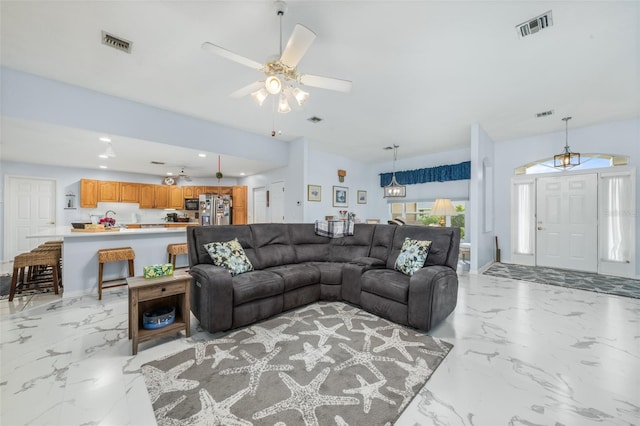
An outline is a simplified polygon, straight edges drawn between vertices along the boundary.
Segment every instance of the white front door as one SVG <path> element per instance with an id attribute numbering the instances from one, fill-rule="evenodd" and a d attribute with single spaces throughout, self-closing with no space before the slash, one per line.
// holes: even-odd
<path id="1" fill-rule="evenodd" d="M 285 189 L 285 182 L 279 181 L 281 182 L 275 182 L 270 184 L 269 208 L 271 219 L 271 223 L 285 223 L 284 193 Z"/>
<path id="2" fill-rule="evenodd" d="M 56 208 L 55 204 L 56 184 L 55 180 L 7 176 L 7 196 L 5 210 L 6 217 L 5 226 L 5 259 L 11 260 L 19 253 L 27 252 L 41 243 L 46 239 L 29 239 L 25 237 L 44 231 L 53 229 L 55 225 L 55 214 Z"/>
<path id="3" fill-rule="evenodd" d="M 598 262 L 597 254 L 598 250 L 598 232 L 597 173 L 571 176 L 549 177 L 539 178 L 537 182 L 536 265 L 592 272 L 597 272 Z"/>
<path id="4" fill-rule="evenodd" d="M 266 187 L 253 188 L 253 223 L 268 223 L 267 216 Z"/>

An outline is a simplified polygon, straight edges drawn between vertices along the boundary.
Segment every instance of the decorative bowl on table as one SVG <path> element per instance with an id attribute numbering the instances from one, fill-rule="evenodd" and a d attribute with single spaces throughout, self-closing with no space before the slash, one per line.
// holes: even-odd
<path id="1" fill-rule="evenodd" d="M 88 223 L 82 222 L 84 223 L 72 223 L 73 230 L 74 229 L 85 229 L 85 225 L 89 225 L 92 223 Z"/>

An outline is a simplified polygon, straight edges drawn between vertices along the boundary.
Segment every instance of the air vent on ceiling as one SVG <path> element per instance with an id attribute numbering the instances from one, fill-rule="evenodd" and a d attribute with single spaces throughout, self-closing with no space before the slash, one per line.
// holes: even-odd
<path id="1" fill-rule="evenodd" d="M 133 42 L 120 38 L 106 32 L 107 31 L 102 31 L 102 44 L 109 46 L 127 53 L 131 53 L 131 50 Z"/>
<path id="2" fill-rule="evenodd" d="M 539 118 L 550 116 L 554 114 L 554 110 L 550 110 L 546 111 L 540 112 L 536 114 L 536 117 Z"/>
<path id="3" fill-rule="evenodd" d="M 538 32 L 553 25 L 552 10 L 545 12 L 545 13 L 516 26 L 517 31 L 521 38 Z"/>
<path id="4" fill-rule="evenodd" d="M 307 120 L 313 123 L 318 123 L 322 121 L 323 119 L 319 117 L 315 116 L 313 116 L 307 119 Z"/>
<path id="5" fill-rule="evenodd" d="M 152 161 L 149 163 L 156 165 L 165 165 L 165 162 L 157 161 Z"/>

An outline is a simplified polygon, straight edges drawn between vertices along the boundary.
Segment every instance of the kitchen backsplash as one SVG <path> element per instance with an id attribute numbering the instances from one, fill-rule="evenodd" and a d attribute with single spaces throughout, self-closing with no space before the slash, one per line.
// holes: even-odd
<path id="1" fill-rule="evenodd" d="M 95 215 L 100 217 L 104 217 L 105 213 L 110 210 L 115 212 L 115 215 L 109 212 L 109 216 L 114 218 L 117 224 L 148 223 L 164 223 L 166 220 L 167 213 L 178 213 L 178 217 L 188 217 L 192 220 L 195 220 L 195 215 L 196 211 L 174 210 L 140 209 L 138 203 L 109 203 L 99 202 L 97 208 L 91 208 L 65 209 L 63 223 L 65 225 L 75 222 L 91 222 L 91 215 Z"/>

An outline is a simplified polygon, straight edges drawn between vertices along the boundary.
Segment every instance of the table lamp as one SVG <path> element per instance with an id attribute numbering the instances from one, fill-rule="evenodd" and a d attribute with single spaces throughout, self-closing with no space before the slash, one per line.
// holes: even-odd
<path id="1" fill-rule="evenodd" d="M 458 214 L 451 200 L 449 199 L 436 199 L 433 206 L 431 210 L 431 215 L 436 216 L 440 216 L 439 226 L 444 227 L 446 223 L 446 216 L 450 216 Z"/>

